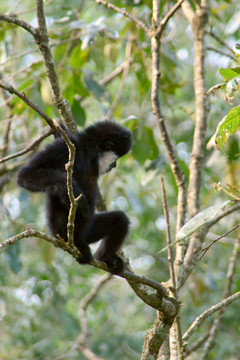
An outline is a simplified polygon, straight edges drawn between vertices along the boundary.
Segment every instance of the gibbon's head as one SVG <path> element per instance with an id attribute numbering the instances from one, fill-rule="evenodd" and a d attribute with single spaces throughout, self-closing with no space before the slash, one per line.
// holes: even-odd
<path id="1" fill-rule="evenodd" d="M 116 167 L 117 159 L 122 156 L 126 154 L 131 148 L 132 144 L 132 135 L 130 131 L 124 127 L 116 123 L 108 121 L 102 121 L 95 124 L 85 129 L 85 132 L 91 141 L 95 140 L 94 141 L 98 148 L 99 154 L 99 173 L 103 174 L 109 171 L 114 167 Z"/>

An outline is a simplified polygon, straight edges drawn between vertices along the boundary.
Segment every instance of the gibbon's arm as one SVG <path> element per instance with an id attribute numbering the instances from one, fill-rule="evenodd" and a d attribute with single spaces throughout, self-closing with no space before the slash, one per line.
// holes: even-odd
<path id="1" fill-rule="evenodd" d="M 31 159 L 27 165 L 20 169 L 17 181 L 20 186 L 30 191 L 34 192 L 52 190 L 52 191 L 56 188 L 66 189 L 66 181 L 67 177 L 66 172 L 64 166 L 68 159 L 68 151 L 66 146 L 62 139 L 58 139 L 42 151 L 38 153 Z"/>
<path id="2" fill-rule="evenodd" d="M 69 207 L 69 198 L 67 190 L 67 174 L 65 169 L 65 165 L 68 160 L 68 150 L 64 141 L 60 138 L 56 140 L 44 150 L 38 153 L 31 159 L 27 165 L 20 169 L 17 181 L 18 185 L 32 192 L 48 192 L 53 195 L 57 195 L 61 203 L 68 209 Z M 72 179 L 73 192 L 75 197 L 79 196 L 81 193 L 83 196 L 78 207 L 78 212 L 82 212 L 86 215 L 89 211 L 89 206 L 83 192 L 78 185 L 76 181 Z"/>

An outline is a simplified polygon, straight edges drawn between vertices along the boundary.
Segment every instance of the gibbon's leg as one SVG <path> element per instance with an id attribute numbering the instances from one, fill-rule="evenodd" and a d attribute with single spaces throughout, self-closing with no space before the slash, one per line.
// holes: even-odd
<path id="1" fill-rule="evenodd" d="M 50 193 L 48 193 L 47 196 L 46 211 L 47 209 L 47 224 L 51 234 L 56 237 L 57 233 L 58 234 L 66 241 L 67 241 L 67 227 L 68 215 L 68 211 L 63 205 L 60 200 L 58 196 Z"/>
<path id="2" fill-rule="evenodd" d="M 92 262 L 93 258 L 92 254 L 89 246 L 85 239 L 87 224 L 86 219 L 81 216 L 80 216 L 77 211 L 74 226 L 74 243 L 81 253 L 77 260 L 80 264 L 87 264 Z"/>
<path id="3" fill-rule="evenodd" d="M 124 262 L 116 253 L 120 248 L 128 232 L 129 222 L 127 217 L 124 212 L 120 211 L 114 211 L 110 212 L 103 212 L 95 215 L 87 233 L 86 240 L 88 244 L 96 242 L 102 239 L 101 243 L 94 256 L 98 260 L 105 262 L 108 266 L 111 272 L 115 273 L 119 273 L 123 271 L 124 267 Z"/>
<path id="4" fill-rule="evenodd" d="M 67 227 L 69 211 L 68 206 L 63 206 L 62 202 L 57 195 L 48 194 L 47 199 L 47 219 L 48 227 L 52 235 L 56 237 L 57 233 L 67 242 Z M 84 239 L 84 233 L 86 233 L 87 224 L 87 220 L 79 214 L 79 211 L 77 210 L 75 222 L 74 227 L 74 243 L 81 253 L 81 256 L 77 260 L 80 264 L 91 263 L 93 258 L 89 246 Z"/>

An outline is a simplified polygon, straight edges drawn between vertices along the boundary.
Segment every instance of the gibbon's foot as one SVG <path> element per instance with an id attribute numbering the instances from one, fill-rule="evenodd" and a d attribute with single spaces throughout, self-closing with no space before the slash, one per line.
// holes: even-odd
<path id="1" fill-rule="evenodd" d="M 96 259 L 105 263 L 108 267 L 110 272 L 114 274 L 118 274 L 122 273 L 125 267 L 124 260 L 123 262 L 122 258 L 117 255 L 112 255 L 114 256 L 109 256 L 95 257 Z"/>
<path id="2" fill-rule="evenodd" d="M 91 264 L 93 260 L 93 257 L 91 253 L 87 254 L 89 255 L 81 255 L 77 258 L 76 259 L 77 262 L 81 264 Z"/>

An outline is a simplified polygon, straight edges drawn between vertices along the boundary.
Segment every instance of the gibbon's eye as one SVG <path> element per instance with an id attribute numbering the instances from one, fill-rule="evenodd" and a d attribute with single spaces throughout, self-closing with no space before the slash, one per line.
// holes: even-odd
<path id="1" fill-rule="evenodd" d="M 113 149 L 114 147 L 114 143 L 110 141 L 108 141 L 108 140 L 104 142 L 104 149 L 108 151 Z"/>

